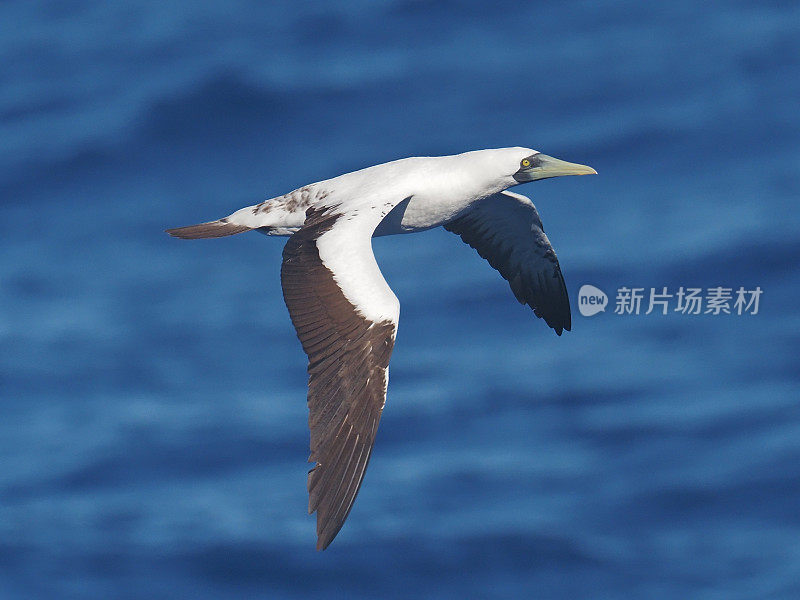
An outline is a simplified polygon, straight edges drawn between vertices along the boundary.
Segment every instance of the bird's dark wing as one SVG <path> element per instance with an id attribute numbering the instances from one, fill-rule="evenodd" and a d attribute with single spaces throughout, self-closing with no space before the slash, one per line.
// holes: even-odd
<path id="1" fill-rule="evenodd" d="M 360 487 L 371 453 L 387 390 L 389 361 L 395 338 L 399 305 L 377 269 L 370 243 L 372 228 L 357 235 L 348 230 L 349 220 L 341 219 L 345 232 L 337 232 L 339 216 L 311 209 L 303 228 L 290 238 L 284 249 L 281 276 L 284 298 L 299 338 L 309 359 L 308 403 L 311 453 L 308 462 L 317 462 L 308 477 L 309 512 L 317 512 L 318 549 L 325 549 L 338 533 L 349 513 Z"/>
<path id="2" fill-rule="evenodd" d="M 568 295 L 557 257 L 548 238 L 545 234 L 537 210 L 529 198 L 515 193 L 504 191 L 486 198 L 474 204 L 468 211 L 446 225 L 446 229 L 457 234 L 483 257 L 508 281 L 513 292 L 520 303 L 529 305 L 558 335 L 571 328 L 571 316 Z"/>

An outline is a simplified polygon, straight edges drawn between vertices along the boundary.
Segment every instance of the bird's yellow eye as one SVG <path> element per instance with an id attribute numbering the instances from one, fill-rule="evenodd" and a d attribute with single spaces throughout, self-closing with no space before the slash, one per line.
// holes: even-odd
<path id="1" fill-rule="evenodd" d="M 522 168 L 523 167 L 529 167 L 531 163 L 529 159 L 527 158 L 526 158 L 521 161 Z"/>

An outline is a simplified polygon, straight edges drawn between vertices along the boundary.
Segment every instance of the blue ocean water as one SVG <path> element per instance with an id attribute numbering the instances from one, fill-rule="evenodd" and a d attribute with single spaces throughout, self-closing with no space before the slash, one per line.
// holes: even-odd
<path id="1" fill-rule="evenodd" d="M 800 239 L 800 7 L 796 2 L 572 1 L 553 3 L 394 0 L 295 3 L 139 1 L 131 3 L 41 0 L 0 4 L 0 598 L 623 598 L 784 599 L 800 597 L 800 318 L 798 314 Z M 254 234 L 192 243 L 167 238 L 162 229 L 219 217 L 303 184 L 390 159 L 513 145 L 527 146 L 598 169 L 598 177 L 554 179 L 517 188 L 534 198 L 560 259 L 573 302 L 573 331 L 558 337 L 516 301 L 499 275 L 451 233 L 440 231 L 375 241 L 377 258 L 403 306 L 387 404 L 366 481 L 343 531 L 324 554 L 314 551 L 314 519 L 306 514 L 306 362 L 282 302 L 278 277 L 282 241 Z M 758 315 L 614 315 L 612 308 L 589 319 L 578 314 L 577 289 L 588 282 L 614 296 L 618 287 L 762 288 Z"/>

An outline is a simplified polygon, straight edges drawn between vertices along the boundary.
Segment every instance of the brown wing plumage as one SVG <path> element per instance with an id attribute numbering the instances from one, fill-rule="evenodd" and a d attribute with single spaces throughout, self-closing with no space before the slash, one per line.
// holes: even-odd
<path id="1" fill-rule="evenodd" d="M 364 318 L 342 293 L 331 272 L 320 258 L 316 240 L 333 226 L 339 216 L 309 209 L 305 227 L 291 237 L 284 248 L 281 278 L 284 298 L 298 336 L 309 359 L 308 403 L 311 453 L 308 461 L 317 463 L 308 476 L 309 513 L 317 512 L 317 549 L 325 549 L 340 530 L 351 509 L 361 484 L 370 456 L 386 395 L 389 362 L 397 327 L 392 321 L 376 323 Z"/>

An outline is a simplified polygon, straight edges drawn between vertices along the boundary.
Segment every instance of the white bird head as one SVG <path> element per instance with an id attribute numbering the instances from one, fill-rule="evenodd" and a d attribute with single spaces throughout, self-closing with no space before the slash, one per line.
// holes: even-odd
<path id="1" fill-rule="evenodd" d="M 469 152 L 458 156 L 469 157 L 476 171 L 484 177 L 496 178 L 497 182 L 503 189 L 523 183 L 560 176 L 596 174 L 595 170 L 588 166 L 564 161 L 541 153 L 533 149 L 520 147 L 491 149 Z"/>
<path id="2" fill-rule="evenodd" d="M 432 194 L 438 198 L 437 202 L 442 202 L 442 194 L 449 194 L 455 200 L 463 198 L 483 198 L 522 183 L 566 175 L 589 175 L 598 173 L 590 167 L 557 159 L 530 148 L 514 147 L 471 151 L 437 158 L 448 165 L 448 169 L 438 169 L 438 173 L 444 178 L 439 181 L 441 189 L 435 189 Z M 430 193 L 437 177 L 433 176 L 425 179 L 425 192 Z M 418 196 L 422 194 L 418 191 L 414 191 Z"/>

